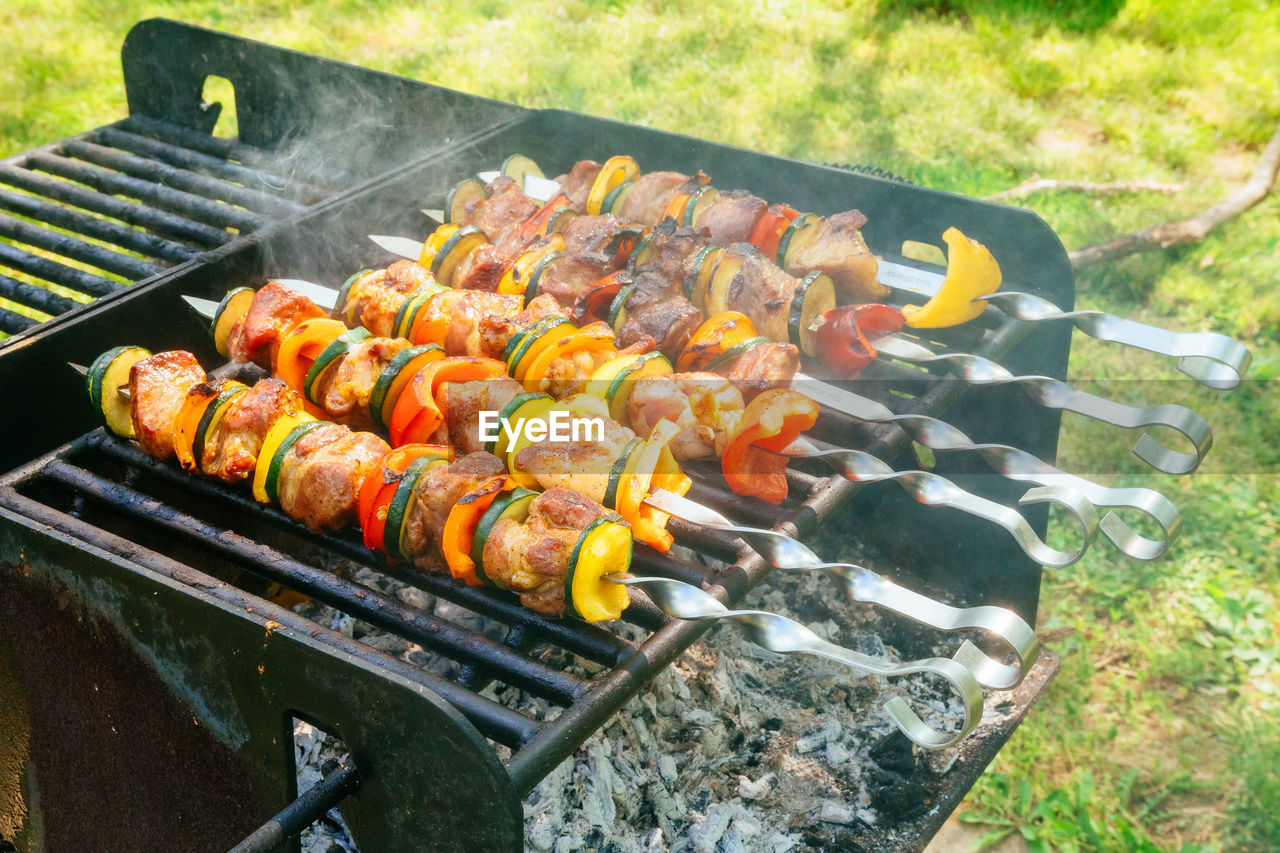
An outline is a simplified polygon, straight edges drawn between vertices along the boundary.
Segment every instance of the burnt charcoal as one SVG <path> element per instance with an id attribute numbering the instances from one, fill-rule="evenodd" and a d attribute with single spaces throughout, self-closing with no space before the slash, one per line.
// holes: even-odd
<path id="1" fill-rule="evenodd" d="M 761 724 L 761 728 L 767 731 L 779 731 L 783 726 L 783 722 L 780 718 L 774 717 L 766 720 Z"/>
<path id="2" fill-rule="evenodd" d="M 915 772 L 917 765 L 915 749 L 909 740 L 900 731 L 896 730 L 870 748 L 870 755 L 877 764 L 885 770 L 908 776 Z"/>

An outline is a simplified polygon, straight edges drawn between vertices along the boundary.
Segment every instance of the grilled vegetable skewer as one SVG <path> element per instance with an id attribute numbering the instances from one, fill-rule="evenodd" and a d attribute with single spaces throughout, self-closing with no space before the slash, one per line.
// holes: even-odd
<path id="1" fill-rule="evenodd" d="M 735 491 L 780 499 L 785 493 L 785 458 L 755 449 L 780 450 L 794 442 L 816 413 L 801 406 L 786 391 L 766 391 L 743 408 L 741 398 L 718 377 L 699 373 L 624 380 L 628 383 L 616 395 L 614 391 L 625 376 L 620 369 L 612 380 L 594 378 L 585 385 L 611 401 L 609 414 L 626 414 L 639 433 L 646 435 L 663 416 L 684 427 L 671 444 L 677 459 L 720 449 L 723 474 Z M 862 482 L 894 481 L 923 504 L 956 508 L 1004 527 L 1031 558 L 1050 566 L 1070 565 L 1081 557 L 1096 533 L 1098 522 L 1092 506 L 1069 491 L 1036 488 L 1023 497 L 1023 503 L 1054 502 L 1063 506 L 1079 521 L 1083 534 L 1081 548 L 1063 552 L 1044 545 L 1023 517 L 1014 510 L 963 491 L 945 479 L 927 472 L 895 472 L 879 459 L 860 451 L 849 451 L 832 466 L 851 480 Z M 524 406 L 535 413 L 545 396 L 522 394 L 516 383 L 495 377 L 478 388 L 460 391 L 465 402 L 482 395 L 484 402 L 449 406 L 456 411 L 473 413 L 482 408 L 503 409 L 503 419 L 518 419 Z M 475 424 L 460 415 L 450 418 L 450 440 L 465 449 L 474 446 Z M 543 465 L 582 470 L 584 459 L 565 460 L 563 450 L 549 446 L 539 455 Z M 637 538 L 659 547 L 669 543 L 666 536 L 637 519 Z M 717 432 L 715 413 L 722 409 L 737 422 Z M 513 470 L 527 461 L 537 466 L 539 459 L 526 459 L 535 449 L 521 449 L 521 460 L 511 459 Z M 698 428 L 717 437 L 713 445 L 698 437 Z M 612 506 L 608 492 L 592 496 Z M 805 456 L 799 448 L 790 449 L 789 456 Z M 826 454 L 814 451 L 810 456 L 827 459 Z M 613 399 L 625 393 L 622 405 Z M 775 425 L 765 430 L 759 426 L 765 423 Z M 682 491 L 666 484 L 667 491 Z M 392 444 L 398 442 L 393 429 Z"/>
<path id="2" fill-rule="evenodd" d="M 160 459 L 178 456 L 186 468 L 234 482 L 253 474 L 256 499 L 279 502 L 287 514 L 317 530 L 337 529 L 357 514 L 366 539 L 392 558 L 410 561 L 421 568 L 438 567 L 441 557 L 456 578 L 520 591 L 522 603 L 543 614 L 559 616 L 567 609 L 589 621 L 617 618 L 629 603 L 627 584 L 643 582 L 628 575 L 632 542 L 627 526 L 590 499 L 563 488 L 536 495 L 513 491 L 497 459 L 480 451 L 451 462 L 446 448 L 418 447 L 390 451 L 378 438 L 312 419 L 302 410 L 301 401 L 276 380 L 263 380 L 251 388 L 233 381 L 209 380 L 191 354 L 179 351 L 144 356 L 134 347 L 105 352 L 87 371 L 88 390 L 96 405 L 104 397 L 128 403 L 131 425 L 114 424 L 140 440 L 145 451 Z M 925 724 L 900 697 L 886 703 L 885 712 L 910 739 L 930 749 L 952 745 L 969 733 L 981 718 L 982 689 L 965 663 L 983 658 L 967 640 L 952 659 L 934 658 L 898 664 L 881 661 L 817 639 L 798 644 L 806 629 L 776 614 L 752 611 L 748 622 L 753 641 L 778 652 L 805 651 L 840 661 L 858 673 L 882 675 L 931 674 L 945 679 L 964 703 L 964 720 L 958 733 L 939 731 Z M 710 595 L 675 581 L 652 593 L 677 618 L 707 618 Z M 206 466 L 205 461 L 240 454 L 246 457 L 257 455 L 251 467 Z M 209 444 L 197 458 L 187 440 Z M 379 501 L 383 492 L 391 493 L 385 509 Z M 333 436 L 317 443 L 313 438 L 327 432 Z M 673 596 L 691 596 L 683 607 Z M 222 414 L 207 418 L 209 408 Z"/>

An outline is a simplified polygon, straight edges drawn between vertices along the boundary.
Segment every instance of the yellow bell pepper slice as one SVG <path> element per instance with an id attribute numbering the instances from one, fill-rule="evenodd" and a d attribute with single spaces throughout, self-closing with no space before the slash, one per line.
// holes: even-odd
<path id="1" fill-rule="evenodd" d="M 970 321 L 983 313 L 987 303 L 979 298 L 998 291 L 1002 281 L 999 265 L 985 246 L 967 237 L 953 226 L 942 235 L 949 248 L 946 278 L 938 291 L 924 306 L 907 305 L 901 310 L 908 326 L 916 328 L 944 328 Z"/>
<path id="2" fill-rule="evenodd" d="M 572 556 L 567 599 L 573 611 L 590 623 L 618 619 L 630 602 L 626 586 L 604 580 L 606 574 L 627 572 L 630 567 L 633 544 L 631 531 L 623 524 L 610 520 L 605 516 L 585 530 L 576 546 Z"/>

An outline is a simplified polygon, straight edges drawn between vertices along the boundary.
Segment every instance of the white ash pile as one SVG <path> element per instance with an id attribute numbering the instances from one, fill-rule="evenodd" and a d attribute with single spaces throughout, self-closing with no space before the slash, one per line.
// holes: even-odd
<path id="1" fill-rule="evenodd" d="M 808 656 L 783 656 L 754 647 L 727 625 L 712 630 L 536 787 L 525 803 L 526 846 L 540 853 L 594 850 L 624 853 L 673 850 L 701 853 L 747 851 L 861 850 L 873 827 L 880 841 L 895 820 L 919 817 L 930 809 L 929 787 L 947 756 L 914 752 L 879 709 L 893 695 L 903 695 L 930 725 L 957 729 L 963 713 L 959 703 L 939 680 L 860 678 L 842 665 Z M 881 635 L 913 637 L 866 605 L 849 605 L 831 582 L 818 574 L 776 572 L 744 604 L 797 618 L 823 637 L 867 654 L 898 659 L 954 652 L 955 637 L 936 648 L 887 646 Z M 415 664 L 447 675 L 458 665 L 313 602 L 299 608 L 305 615 Z M 355 578 L 412 605 L 482 630 L 487 623 L 455 606 L 363 568 Z M 490 685 L 483 694 L 542 720 L 558 710 L 516 688 Z M 304 843 L 305 853 L 347 853 L 355 847 L 331 825 L 321 825 Z M 575 660 L 567 668 L 588 678 L 600 667 Z M 637 641 L 644 633 L 625 624 L 616 630 Z M 306 753 L 321 762 L 331 754 L 322 748 Z M 550 659 L 563 652 L 534 652 Z"/>

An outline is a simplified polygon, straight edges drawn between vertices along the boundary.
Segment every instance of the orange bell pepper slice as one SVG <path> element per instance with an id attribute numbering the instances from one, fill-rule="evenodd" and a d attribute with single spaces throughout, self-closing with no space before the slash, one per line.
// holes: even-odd
<path id="1" fill-rule="evenodd" d="M 772 503 L 779 503 L 787 496 L 787 486 L 785 475 L 787 460 L 785 456 L 776 455 L 816 422 L 819 410 L 818 405 L 803 394 L 787 389 L 771 389 L 761 394 L 748 404 L 727 445 L 721 460 L 722 470 L 727 483 L 735 493 L 760 497 Z"/>
<path id="2" fill-rule="evenodd" d="M 644 504 L 644 499 L 654 488 L 662 488 L 683 495 L 690 489 L 691 481 L 680 470 L 669 448 L 669 443 L 679 432 L 679 427 L 664 418 L 656 424 L 646 442 L 634 451 L 619 482 L 616 501 L 616 510 L 632 528 L 634 538 L 651 546 L 663 553 L 668 552 L 675 539 L 665 528 L 670 516 Z"/>
<path id="3" fill-rule="evenodd" d="M 529 278 L 533 273 L 539 262 L 550 254 L 564 251 L 566 244 L 563 235 L 554 232 L 520 254 L 505 271 L 497 286 L 497 292 L 501 294 L 525 296 Z"/>
<path id="4" fill-rule="evenodd" d="M 544 335 L 542 339 L 534 343 L 517 368 L 517 378 L 528 391 L 540 391 L 542 382 L 552 363 L 560 358 L 584 351 L 591 352 L 616 349 L 613 332 L 603 325 L 595 324 L 584 329 L 578 329 L 565 334 L 560 331 L 573 328 L 563 325 L 554 328 Z"/>
<path id="5" fill-rule="evenodd" d="M 466 298 L 466 291 L 450 289 L 438 292 L 428 299 L 419 309 L 408 335 L 410 341 L 416 345 L 434 343 L 443 346 L 448 333 L 451 315 L 458 302 Z"/>
<path id="6" fill-rule="evenodd" d="M 757 333 L 752 321 L 744 314 L 734 311 L 727 311 L 712 316 L 696 330 L 677 360 L 676 368 L 679 372 L 700 371 L 718 356 L 734 346 L 756 337 Z"/>
<path id="7" fill-rule="evenodd" d="M 505 364 L 498 360 L 481 357 L 462 356 L 442 359 L 429 363 L 413 377 L 396 402 L 389 426 L 389 437 L 393 446 L 426 441 L 445 420 L 445 407 L 439 405 L 437 397 L 441 385 L 447 382 L 465 382 L 496 377 L 505 374 Z"/>
<path id="8" fill-rule="evenodd" d="M 518 233 L 520 238 L 525 241 L 538 237 L 548 237 L 547 229 L 558 211 L 572 205 L 571 199 L 564 193 L 559 193 L 519 226 Z"/>
<path id="9" fill-rule="evenodd" d="M 463 581 L 467 586 L 478 586 L 483 583 L 477 575 L 475 563 L 470 555 L 475 534 L 482 516 L 500 493 L 517 487 L 515 481 L 503 474 L 492 479 L 463 495 L 449 512 L 442 533 L 442 551 L 452 576 Z"/>
<path id="10" fill-rule="evenodd" d="M 193 446 L 200 422 L 209 405 L 219 396 L 221 390 L 216 384 L 199 383 L 191 388 L 183 402 L 175 419 L 173 448 L 177 459 L 184 470 L 198 472 L 198 465 L 194 457 Z"/>
<path id="11" fill-rule="evenodd" d="M 304 397 L 304 382 L 307 372 L 321 352 L 338 337 L 349 330 L 341 320 L 326 318 L 315 318 L 303 322 L 286 335 L 280 346 L 275 367 L 275 375 L 299 395 Z"/>
<path id="12" fill-rule="evenodd" d="M 388 509 L 399 482 L 399 478 L 414 460 L 429 455 L 437 455 L 452 461 L 454 457 L 454 448 L 445 445 L 413 444 L 394 449 L 384 458 L 383 462 L 366 476 L 360 487 L 357 497 L 357 518 L 363 534 L 365 545 L 374 550 L 385 550 L 385 528 Z"/>

